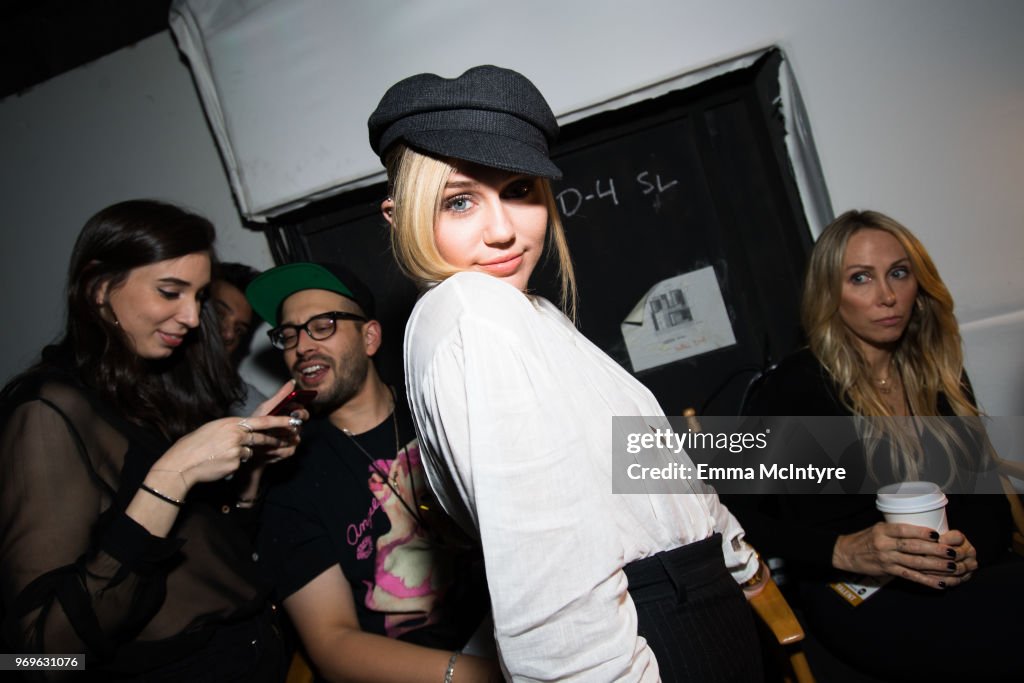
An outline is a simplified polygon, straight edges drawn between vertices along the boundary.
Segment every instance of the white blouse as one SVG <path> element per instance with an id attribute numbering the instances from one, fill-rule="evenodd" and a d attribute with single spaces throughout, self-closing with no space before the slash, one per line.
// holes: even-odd
<path id="1" fill-rule="evenodd" d="M 517 681 L 658 681 L 658 665 L 645 640 L 637 635 L 637 617 L 622 567 L 632 561 L 722 532 L 725 563 L 738 583 L 752 577 L 757 568 L 753 551 L 742 541 L 743 529 L 713 493 L 616 495 L 612 493 L 612 416 L 664 416 L 652 393 L 590 341 L 547 299 L 527 296 L 507 283 L 486 274 L 463 271 L 431 289 L 418 302 L 407 324 L 404 349 L 408 394 L 429 479 L 444 508 L 468 529 L 477 529 L 483 545 L 498 647 L 505 670 Z"/>

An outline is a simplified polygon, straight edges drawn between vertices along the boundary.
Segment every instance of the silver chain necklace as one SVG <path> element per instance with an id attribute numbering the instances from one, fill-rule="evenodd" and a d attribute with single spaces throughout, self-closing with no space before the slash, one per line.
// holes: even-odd
<path id="1" fill-rule="evenodd" d="M 401 494 L 399 482 L 397 476 L 389 477 L 386 472 L 382 471 L 371 454 L 365 449 L 348 429 L 343 428 L 339 429 L 359 451 L 363 453 L 373 470 L 394 494 L 405 508 L 421 527 L 425 527 L 422 518 L 417 512 L 405 499 Z M 400 460 L 404 454 L 406 468 L 409 473 L 409 479 L 413 503 L 418 505 L 414 474 L 412 469 L 407 446 L 402 446 L 400 441 L 396 411 L 393 407 L 390 417 L 393 425 L 395 445 L 395 458 Z M 393 406 L 395 405 L 395 397 L 392 389 Z"/>

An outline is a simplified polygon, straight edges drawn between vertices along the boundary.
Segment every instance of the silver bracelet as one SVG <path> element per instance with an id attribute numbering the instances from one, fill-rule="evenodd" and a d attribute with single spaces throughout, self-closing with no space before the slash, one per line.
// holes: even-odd
<path id="1" fill-rule="evenodd" d="M 444 683 L 452 683 L 457 658 L 461 654 L 461 650 L 454 651 L 449 659 L 447 668 L 444 679 Z"/>

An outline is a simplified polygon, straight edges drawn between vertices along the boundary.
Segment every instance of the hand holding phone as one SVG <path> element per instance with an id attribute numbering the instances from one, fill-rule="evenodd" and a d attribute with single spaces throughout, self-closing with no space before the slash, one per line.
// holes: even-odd
<path id="1" fill-rule="evenodd" d="M 267 414 L 272 415 L 284 415 L 289 414 L 298 407 L 308 407 L 312 400 L 317 394 L 317 390 L 311 390 L 297 389 L 292 391 Z"/>

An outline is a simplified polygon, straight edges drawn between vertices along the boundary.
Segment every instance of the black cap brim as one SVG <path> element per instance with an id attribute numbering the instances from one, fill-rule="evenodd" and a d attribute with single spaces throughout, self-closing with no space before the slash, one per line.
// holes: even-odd
<path id="1" fill-rule="evenodd" d="M 548 158 L 546 150 L 539 150 L 515 139 L 478 131 L 442 131 L 421 131 L 405 135 L 407 142 L 414 147 L 435 156 L 468 161 L 493 168 L 557 180 L 562 178 L 562 171 Z"/>

